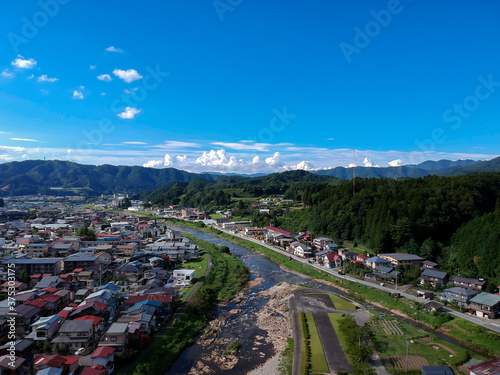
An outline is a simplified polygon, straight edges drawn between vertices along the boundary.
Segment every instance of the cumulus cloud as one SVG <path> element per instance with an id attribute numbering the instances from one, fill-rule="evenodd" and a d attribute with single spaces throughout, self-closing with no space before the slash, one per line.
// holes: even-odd
<path id="1" fill-rule="evenodd" d="M 115 69 L 114 71 L 113 69 L 113 74 L 124 81 L 128 83 L 144 78 L 134 69 L 123 70 L 119 69 Z"/>
<path id="2" fill-rule="evenodd" d="M 72 99 L 84 99 L 83 93 L 82 92 L 78 90 L 74 90 Z"/>
<path id="3" fill-rule="evenodd" d="M 123 53 L 123 50 L 115 47 L 113 46 L 109 46 L 111 47 L 107 47 L 105 50 L 109 52 Z"/>
<path id="4" fill-rule="evenodd" d="M 97 75 L 97 79 L 102 81 L 109 82 L 113 79 L 112 78 L 109 74 L 102 74 L 98 76 Z"/>
<path id="5" fill-rule="evenodd" d="M 24 59 L 22 55 L 18 55 L 16 59 L 11 62 L 11 65 L 21 69 L 32 69 L 35 65 L 36 67 L 37 62 L 34 58 Z"/>
<path id="6" fill-rule="evenodd" d="M 304 160 L 294 165 L 286 166 L 285 169 L 292 170 L 303 170 L 308 171 L 317 169 L 309 162 Z"/>
<path id="7" fill-rule="evenodd" d="M 40 75 L 42 76 L 38 77 L 38 82 L 54 82 L 58 81 L 58 78 L 50 78 L 46 75 Z"/>
<path id="8" fill-rule="evenodd" d="M 274 167 L 278 167 L 283 166 L 283 163 L 281 159 L 281 155 L 279 152 L 275 152 L 272 157 L 267 158 L 265 159 L 265 163 L 269 165 Z"/>
<path id="9" fill-rule="evenodd" d="M 400 159 L 395 159 L 397 160 L 393 160 L 388 163 L 389 166 L 391 167 L 395 167 L 402 166 L 403 164 L 402 160 Z"/>
<path id="10" fill-rule="evenodd" d="M 136 108 L 130 107 L 126 107 L 124 112 L 117 114 L 117 116 L 123 119 L 134 119 L 136 115 L 140 114 L 143 111 L 141 110 Z"/>
<path id="11" fill-rule="evenodd" d="M 365 157 L 363 161 L 364 166 L 367 167 L 379 167 L 379 165 L 375 165 L 371 162 L 373 161 L 367 157 Z"/>

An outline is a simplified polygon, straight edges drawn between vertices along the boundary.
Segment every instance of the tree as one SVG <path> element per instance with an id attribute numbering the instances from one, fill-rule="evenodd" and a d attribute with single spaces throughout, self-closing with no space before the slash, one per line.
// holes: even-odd
<path id="1" fill-rule="evenodd" d="M 86 225 L 82 228 L 78 230 L 77 229 L 76 235 L 81 236 L 87 236 L 89 241 L 94 241 L 96 237 L 94 231 L 90 229 L 88 224 L 84 224 Z"/>
<path id="2" fill-rule="evenodd" d="M 21 283 L 29 284 L 31 280 L 30 276 L 27 274 L 25 270 L 21 270 L 19 279 Z"/>

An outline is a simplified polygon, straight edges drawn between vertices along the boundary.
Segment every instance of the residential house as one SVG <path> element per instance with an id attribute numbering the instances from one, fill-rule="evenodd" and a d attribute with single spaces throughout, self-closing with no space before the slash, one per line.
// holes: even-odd
<path id="1" fill-rule="evenodd" d="M 29 368 L 25 364 L 25 359 L 17 356 L 4 355 L 0 357 L 0 375 L 24 375 L 29 374 Z"/>
<path id="2" fill-rule="evenodd" d="M 52 316 L 43 317 L 39 318 L 36 322 L 31 325 L 32 332 L 26 336 L 27 339 L 31 339 L 35 341 L 47 341 L 51 339 L 58 331 L 64 319 L 58 315 L 50 315 Z"/>
<path id="3" fill-rule="evenodd" d="M 33 357 L 33 342 L 29 340 L 25 339 L 15 341 L 12 346 L 10 341 L 0 347 L 0 355 L 9 355 L 13 354 L 18 357 L 25 359 L 24 365 L 28 366 L 32 363 Z M 2 374 L 4 372 L 0 372 Z"/>
<path id="4" fill-rule="evenodd" d="M 128 266 L 123 266 L 116 269 L 116 273 L 119 275 L 126 277 L 129 282 L 137 282 L 142 276 L 143 271 L 142 268 L 136 266 L 132 266 L 126 265 Z"/>
<path id="5" fill-rule="evenodd" d="M 449 277 L 448 273 L 440 271 L 435 269 L 429 268 L 425 268 L 421 275 L 421 284 L 430 283 L 435 287 L 438 285 L 445 286 L 449 281 Z"/>
<path id="6" fill-rule="evenodd" d="M 433 313 L 442 311 L 443 307 L 443 305 L 433 301 L 426 303 L 424 309 L 425 307 L 425 311 L 429 313 Z"/>
<path id="7" fill-rule="evenodd" d="M 390 266 L 391 264 L 392 263 L 388 260 L 376 256 L 366 259 L 365 265 L 370 268 L 374 269 L 378 267 L 379 266 Z"/>
<path id="8" fill-rule="evenodd" d="M 108 373 L 111 374 L 114 370 L 114 358 L 115 348 L 107 346 L 99 346 L 94 352 L 91 356 L 93 366 L 102 366 L 108 369 Z"/>
<path id="9" fill-rule="evenodd" d="M 398 270 L 397 272 L 394 267 L 386 266 L 379 266 L 375 269 L 374 269 L 372 273 L 367 275 L 367 277 L 379 280 L 388 281 L 395 281 L 401 277 L 401 274 Z"/>
<path id="10" fill-rule="evenodd" d="M 128 323 L 124 323 L 114 322 L 110 326 L 106 332 L 101 339 L 98 345 L 100 347 L 110 347 L 115 349 L 114 354 L 120 356 L 125 354 L 128 342 Z"/>
<path id="11" fill-rule="evenodd" d="M 40 317 L 40 313 L 41 309 L 37 307 L 24 304 L 16 307 L 16 334 L 23 336 L 25 335 L 27 330 L 30 325 L 36 321 Z"/>
<path id="12" fill-rule="evenodd" d="M 74 301 L 76 304 L 80 304 L 83 300 L 84 301 L 87 296 L 91 293 L 91 289 L 86 288 L 82 288 L 78 290 L 77 290 L 75 294 Z"/>
<path id="13" fill-rule="evenodd" d="M 64 356 L 57 354 L 50 355 L 43 355 L 35 357 L 34 362 L 34 367 L 35 371 L 38 371 L 37 374 L 41 371 L 49 369 L 62 369 L 64 374 L 74 373 L 78 370 L 79 366 L 79 361 L 80 357 L 72 356 Z M 50 375 L 53 372 L 49 372 Z"/>
<path id="14" fill-rule="evenodd" d="M 479 317 L 486 317 L 490 319 L 495 319 L 500 309 L 500 295 L 493 294 L 485 292 L 483 292 L 470 299 L 469 303 L 466 307 L 470 314 L 475 315 Z"/>
<path id="15" fill-rule="evenodd" d="M 385 259 L 391 262 L 395 266 L 412 266 L 421 267 L 422 263 L 425 260 L 419 256 L 413 254 L 401 253 L 389 253 L 387 254 L 378 254 L 378 257 Z"/>
<path id="16" fill-rule="evenodd" d="M 27 289 L 27 285 L 26 284 L 19 281 L 8 281 L 0 285 L 0 292 L 5 293 L 9 293 L 7 294 L 11 295 L 11 292 L 18 293 Z"/>
<path id="17" fill-rule="evenodd" d="M 323 261 L 324 265 L 329 268 L 334 268 L 343 266 L 342 265 L 342 260 L 341 256 L 337 254 L 329 253 L 324 256 Z"/>
<path id="18" fill-rule="evenodd" d="M 93 349 L 95 341 L 94 334 L 93 320 L 66 320 L 59 329 L 57 337 L 51 341 L 54 343 L 58 343 L 69 350 L 74 353 L 81 348 L 85 349 L 84 353 Z"/>
<path id="19" fill-rule="evenodd" d="M 313 251 L 306 244 L 295 241 L 289 244 L 289 251 L 293 253 L 296 256 L 303 258 L 309 258 L 313 256 Z"/>
<path id="20" fill-rule="evenodd" d="M 86 256 L 80 253 L 77 253 L 67 257 L 63 260 L 64 268 L 65 272 L 70 272 L 77 268 L 81 268 L 85 269 L 94 266 L 97 262 L 98 258 L 95 256 Z"/>
<path id="21" fill-rule="evenodd" d="M 426 260 L 425 259 L 422 263 L 422 270 L 427 268 L 432 269 L 440 270 L 440 265 L 437 263 Z"/>
<path id="22" fill-rule="evenodd" d="M 193 280 L 195 277 L 195 270 L 187 269 L 180 269 L 178 270 L 174 270 L 173 273 L 173 277 L 177 284 L 180 285 L 190 285 Z"/>
<path id="23" fill-rule="evenodd" d="M 43 276 L 41 279 L 35 286 L 36 289 L 55 288 L 59 288 L 61 284 L 66 282 L 63 279 L 58 276 Z"/>
<path id="24" fill-rule="evenodd" d="M 457 276 L 452 279 L 453 284 L 458 287 L 462 287 L 466 288 L 480 292 L 484 290 L 487 284 L 486 280 L 482 279 L 478 279 L 461 277 Z"/>
<path id="25" fill-rule="evenodd" d="M 491 359 L 469 367 L 470 375 L 496 375 L 500 374 L 500 359 Z"/>
<path id="26" fill-rule="evenodd" d="M 325 237 L 318 237 L 313 240 L 313 245 L 322 250 L 323 250 L 328 246 L 326 245 L 334 244 L 334 242 L 332 239 Z"/>
<path id="27" fill-rule="evenodd" d="M 477 295 L 477 292 L 466 288 L 458 287 L 453 287 L 443 291 L 443 292 L 438 294 L 438 298 L 442 301 L 446 301 L 452 303 L 456 303 L 460 306 L 465 306 L 469 303 L 470 299 Z"/>

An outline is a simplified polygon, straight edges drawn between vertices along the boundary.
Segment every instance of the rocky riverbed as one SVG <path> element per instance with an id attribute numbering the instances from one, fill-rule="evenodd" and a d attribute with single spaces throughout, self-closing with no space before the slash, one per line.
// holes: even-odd
<path id="1" fill-rule="evenodd" d="M 262 359 L 259 367 L 248 373 L 253 375 L 266 374 L 278 374 L 281 352 L 287 347 L 287 338 L 292 336 L 292 330 L 288 310 L 288 301 L 291 292 L 299 287 L 285 282 L 255 293 L 248 292 L 262 283 L 263 278 L 257 278 L 250 281 L 246 289 L 236 295 L 234 299 L 224 307 L 222 312 L 216 319 L 212 320 L 196 342 L 203 347 L 203 353 L 190 371 L 189 375 L 198 375 L 213 374 L 234 369 L 243 354 L 239 351 L 228 350 L 228 346 L 233 342 L 237 342 L 245 346 L 252 351 L 254 357 Z M 252 314 L 252 319 L 256 319 L 255 325 L 263 332 L 252 337 L 247 342 L 241 343 L 238 337 L 233 337 L 222 335 L 223 329 L 232 324 L 243 325 L 248 318 L 247 314 Z M 263 305 L 254 311 L 247 311 L 246 307 L 251 299 L 263 299 Z"/>

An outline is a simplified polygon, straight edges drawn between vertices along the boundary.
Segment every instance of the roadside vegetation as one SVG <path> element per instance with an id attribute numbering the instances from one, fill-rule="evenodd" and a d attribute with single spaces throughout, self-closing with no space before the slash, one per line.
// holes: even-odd
<path id="1" fill-rule="evenodd" d="M 279 366 L 279 370 L 281 374 L 282 375 L 292 375 L 293 366 L 294 348 L 294 342 L 293 338 L 288 338 L 287 340 L 288 344 L 284 351 L 281 354 L 281 360 Z"/>
<path id="2" fill-rule="evenodd" d="M 300 374 L 309 374 L 310 371 L 314 372 L 327 373 L 329 372 L 329 368 L 325 356 L 319 335 L 312 313 L 307 313 L 301 312 L 298 314 L 301 333 L 301 363 Z"/>

